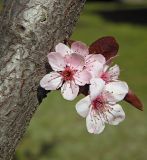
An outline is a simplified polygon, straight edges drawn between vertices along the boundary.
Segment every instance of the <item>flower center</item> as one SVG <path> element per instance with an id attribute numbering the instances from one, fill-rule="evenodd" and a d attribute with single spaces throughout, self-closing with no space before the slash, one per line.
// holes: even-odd
<path id="1" fill-rule="evenodd" d="M 92 105 L 92 106 L 94 110 L 103 111 L 103 110 L 105 107 L 104 103 L 105 104 L 104 100 L 102 96 L 99 96 L 95 98 L 97 99 L 93 100 Z"/>
<path id="2" fill-rule="evenodd" d="M 62 73 L 61 71 L 61 75 L 63 76 L 64 81 L 73 80 L 74 71 L 69 68 L 71 67 L 66 67 L 64 71 Z"/>
<path id="3" fill-rule="evenodd" d="M 107 84 L 110 80 L 110 77 L 108 72 L 103 72 L 101 76 L 101 77 Z"/>

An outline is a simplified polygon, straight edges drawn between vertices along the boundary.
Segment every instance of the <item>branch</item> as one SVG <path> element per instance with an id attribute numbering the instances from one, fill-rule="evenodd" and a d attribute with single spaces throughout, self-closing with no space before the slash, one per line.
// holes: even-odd
<path id="1" fill-rule="evenodd" d="M 36 94 L 40 79 L 42 78 L 45 73 L 46 54 L 58 43 L 62 41 L 70 36 L 81 11 L 82 7 L 84 6 L 85 0 L 16 0 L 6 0 L 0 22 L 1 23 L 0 32 L 0 69 L 1 67 L 0 76 L 0 160 L 11 160 L 14 153 L 17 145 L 20 140 L 25 132 L 26 128 L 38 106 L 38 103 Z"/>

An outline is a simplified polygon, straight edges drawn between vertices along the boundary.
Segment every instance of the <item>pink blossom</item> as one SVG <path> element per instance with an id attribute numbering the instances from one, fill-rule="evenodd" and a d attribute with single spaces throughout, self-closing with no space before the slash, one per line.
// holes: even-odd
<path id="1" fill-rule="evenodd" d="M 109 68 L 109 66 L 108 65 L 104 65 L 103 69 L 97 73 L 97 77 L 100 77 L 101 78 L 107 83 L 115 81 L 119 81 L 118 80 L 120 74 L 120 70 L 118 65 L 114 65 L 114 66 Z"/>
<path id="2" fill-rule="evenodd" d="M 79 41 L 77 41 L 73 43 L 72 42 L 71 49 L 73 52 L 82 56 L 85 58 L 85 68 L 92 76 L 93 77 L 97 76 L 95 75 L 97 74 L 102 70 L 104 65 L 106 62 L 105 57 L 103 55 L 99 54 L 89 54 L 89 47 L 85 44 Z"/>
<path id="3" fill-rule="evenodd" d="M 76 53 L 75 53 L 67 46 L 61 43 L 60 43 L 55 47 L 55 51 L 57 52 L 52 52 L 48 54 L 48 59 L 49 63 L 53 70 L 53 71 L 43 77 L 40 82 L 41 87 L 45 88 L 47 90 L 55 90 L 61 87 L 61 92 L 64 98 L 68 100 L 72 100 L 75 99 L 78 94 L 79 90 L 79 86 L 84 86 L 84 85 L 89 83 L 91 78 L 91 76 L 89 72 L 85 70 L 83 70 L 84 68 L 85 62 L 84 58 L 80 55 Z"/>
<path id="4" fill-rule="evenodd" d="M 107 84 L 100 78 L 93 78 L 92 80 L 91 78 L 90 91 L 90 95 L 87 96 L 79 101 L 76 105 L 76 109 L 79 115 L 83 116 L 81 117 L 86 117 L 86 123 L 87 129 L 89 133 L 99 134 L 103 131 L 105 127 L 105 123 L 107 123 L 113 125 L 117 125 L 122 121 L 125 119 L 125 114 L 121 106 L 118 104 L 116 103 L 124 99 L 125 96 L 128 92 L 128 85 L 124 82 L 119 81 L 113 82 L 111 82 Z"/>

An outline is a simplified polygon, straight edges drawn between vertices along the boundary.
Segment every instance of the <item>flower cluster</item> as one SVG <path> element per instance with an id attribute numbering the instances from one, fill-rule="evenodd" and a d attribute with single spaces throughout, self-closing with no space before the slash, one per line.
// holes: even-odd
<path id="1" fill-rule="evenodd" d="M 61 93 L 64 99 L 69 100 L 73 100 L 76 98 L 80 91 L 81 86 L 85 86 L 85 85 L 89 87 L 88 91 L 85 97 L 79 101 L 76 105 L 76 110 L 79 115 L 86 118 L 86 123 L 87 129 L 89 133 L 99 134 L 103 131 L 106 123 L 113 125 L 116 125 L 125 119 L 125 114 L 121 106 L 117 103 L 125 98 L 128 92 L 128 87 L 127 83 L 119 80 L 120 69 L 118 65 L 113 65 L 115 66 L 110 67 L 110 63 L 106 56 L 105 56 L 100 53 L 96 54 L 96 52 L 90 53 L 90 48 L 85 44 L 81 42 L 77 41 L 72 43 L 70 47 L 60 42 L 55 48 L 55 52 L 50 52 L 47 57 L 48 57 L 48 61 L 52 69 L 52 72 L 48 73 L 41 79 L 40 83 L 41 87 L 47 90 L 56 90 L 61 88 Z"/>

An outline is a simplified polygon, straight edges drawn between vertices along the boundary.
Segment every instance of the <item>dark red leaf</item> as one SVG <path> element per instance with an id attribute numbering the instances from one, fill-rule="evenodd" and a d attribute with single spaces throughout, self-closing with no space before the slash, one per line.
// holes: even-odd
<path id="1" fill-rule="evenodd" d="M 123 99 L 132 105 L 136 108 L 142 111 L 143 111 L 143 105 L 139 98 L 130 90 L 129 91 L 125 98 Z"/>
<path id="2" fill-rule="evenodd" d="M 107 60 L 108 60 L 116 56 L 119 48 L 119 46 L 115 39 L 116 38 L 110 37 L 103 37 L 99 39 L 95 41 L 95 42 L 90 45 L 89 50 L 90 54 L 102 54 L 106 59 Z"/>

